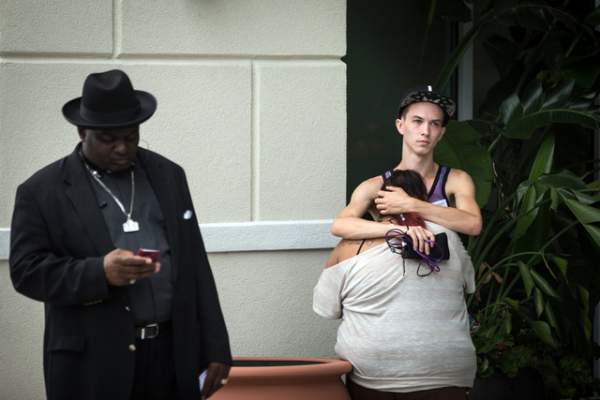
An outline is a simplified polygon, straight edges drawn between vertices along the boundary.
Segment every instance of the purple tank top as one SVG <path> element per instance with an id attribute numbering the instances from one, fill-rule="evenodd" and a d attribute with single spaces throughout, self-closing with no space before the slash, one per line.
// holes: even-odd
<path id="1" fill-rule="evenodd" d="M 450 171 L 450 167 L 440 165 L 437 172 L 432 186 L 429 192 L 427 201 L 433 204 L 448 207 L 450 204 L 448 199 L 446 195 L 445 188 L 446 182 Z M 388 170 L 381 175 L 386 182 L 392 175 L 392 171 Z"/>
<path id="2" fill-rule="evenodd" d="M 438 205 L 443 206 L 449 206 L 450 204 L 446 195 L 445 191 L 445 187 L 446 183 L 450 170 L 450 168 L 444 165 L 440 165 L 428 196 L 428 202 Z"/>

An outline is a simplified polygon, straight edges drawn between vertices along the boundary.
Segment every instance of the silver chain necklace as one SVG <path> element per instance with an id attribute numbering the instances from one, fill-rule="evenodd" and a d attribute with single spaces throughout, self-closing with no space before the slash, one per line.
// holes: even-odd
<path id="1" fill-rule="evenodd" d="M 129 212 L 127 212 L 123 204 L 111 190 L 106 186 L 104 182 L 100 179 L 98 171 L 91 168 L 84 159 L 84 164 L 86 168 L 91 175 L 94 179 L 113 199 L 123 213 L 127 218 L 125 223 L 123 223 L 123 231 L 126 233 L 139 231 L 139 223 L 132 219 L 131 215 L 132 215 L 134 203 L 135 193 L 135 180 L 133 167 L 131 170 L 131 198 L 130 203 Z"/>

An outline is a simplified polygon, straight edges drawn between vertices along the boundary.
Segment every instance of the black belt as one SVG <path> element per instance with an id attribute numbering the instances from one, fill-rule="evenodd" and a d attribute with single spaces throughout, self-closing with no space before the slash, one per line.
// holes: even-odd
<path id="1" fill-rule="evenodd" d="M 135 338 L 145 340 L 148 339 L 153 339 L 166 332 L 170 330 L 171 326 L 171 321 L 165 321 L 167 322 L 152 323 L 140 326 L 135 326 Z"/>

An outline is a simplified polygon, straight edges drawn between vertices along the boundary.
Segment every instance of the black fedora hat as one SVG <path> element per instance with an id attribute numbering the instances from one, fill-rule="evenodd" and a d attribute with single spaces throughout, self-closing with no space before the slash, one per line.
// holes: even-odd
<path id="1" fill-rule="evenodd" d="M 88 75 L 83 85 L 82 96 L 67 102 L 62 109 L 64 117 L 73 124 L 80 127 L 91 128 L 113 129 L 140 124 L 150 118 L 156 110 L 157 102 L 153 95 L 144 91 L 134 90 L 129 78 L 125 72 L 117 69 Z"/>

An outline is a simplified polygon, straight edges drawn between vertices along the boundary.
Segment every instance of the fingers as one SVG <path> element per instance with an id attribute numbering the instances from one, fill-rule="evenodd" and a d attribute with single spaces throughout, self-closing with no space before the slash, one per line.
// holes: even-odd
<path id="1" fill-rule="evenodd" d="M 374 201 L 376 207 L 379 212 L 383 215 L 387 214 L 389 211 L 389 202 L 384 196 L 386 192 L 384 191 L 379 191 L 378 194 L 379 197 L 375 198 Z"/>
<path id="2" fill-rule="evenodd" d="M 117 270 L 118 276 L 124 280 L 128 281 L 133 280 L 137 280 L 145 278 L 150 276 L 156 273 L 157 267 L 153 264 L 148 266 L 138 267 L 122 267 Z"/>
<path id="3" fill-rule="evenodd" d="M 434 245 L 435 243 L 435 236 L 433 233 L 426 229 L 423 229 L 424 233 L 425 232 L 427 239 L 430 243 L 430 244 Z"/>
<path id="4" fill-rule="evenodd" d="M 414 250 L 421 251 L 420 248 L 419 237 L 417 234 L 417 230 L 415 229 L 409 229 L 407 233 L 411 239 L 412 243 L 412 246 Z M 413 228 L 415 227 L 410 227 Z"/>
<path id="5" fill-rule="evenodd" d="M 389 192 L 395 192 L 402 193 L 406 193 L 402 188 L 395 186 L 386 186 L 385 190 L 386 189 Z"/>
<path id="6" fill-rule="evenodd" d="M 379 212 L 384 215 L 388 213 L 388 209 L 387 205 L 381 204 L 377 204 L 376 207 Z"/>
<path id="7" fill-rule="evenodd" d="M 115 262 L 121 265 L 139 265 L 150 264 L 152 263 L 152 259 L 148 257 L 144 257 L 135 255 L 131 254 L 133 255 L 120 255 L 116 257 L 115 258 Z"/>
<path id="8" fill-rule="evenodd" d="M 423 252 L 428 255 L 430 254 L 431 249 L 435 244 L 435 237 L 433 233 L 426 229 L 420 227 L 420 231 L 423 244 Z"/>
<path id="9" fill-rule="evenodd" d="M 207 369 L 207 374 L 202 392 L 202 397 L 206 399 L 211 396 L 224 385 L 229 374 L 229 366 L 222 363 L 210 363 Z"/>
<path id="10" fill-rule="evenodd" d="M 409 204 L 407 199 L 410 199 L 404 190 L 398 187 L 388 186 L 386 188 L 391 190 L 387 191 L 382 190 L 378 191 L 377 196 L 374 200 L 376 206 L 380 213 L 385 214 L 395 214 L 403 212 L 409 212 Z"/>
<path id="11" fill-rule="evenodd" d="M 116 249 L 105 256 L 104 261 L 104 268 L 107 281 L 114 286 L 121 286 L 133 284 L 138 280 L 148 277 L 160 271 L 160 262 L 152 262 L 151 258 L 137 256 L 128 250 Z"/>
<path id="12" fill-rule="evenodd" d="M 417 226 L 412 226 L 408 233 L 411 238 L 413 242 L 413 249 L 417 250 L 422 253 L 429 255 L 431 247 L 432 240 L 434 237 L 432 233 L 425 229 Z"/>

